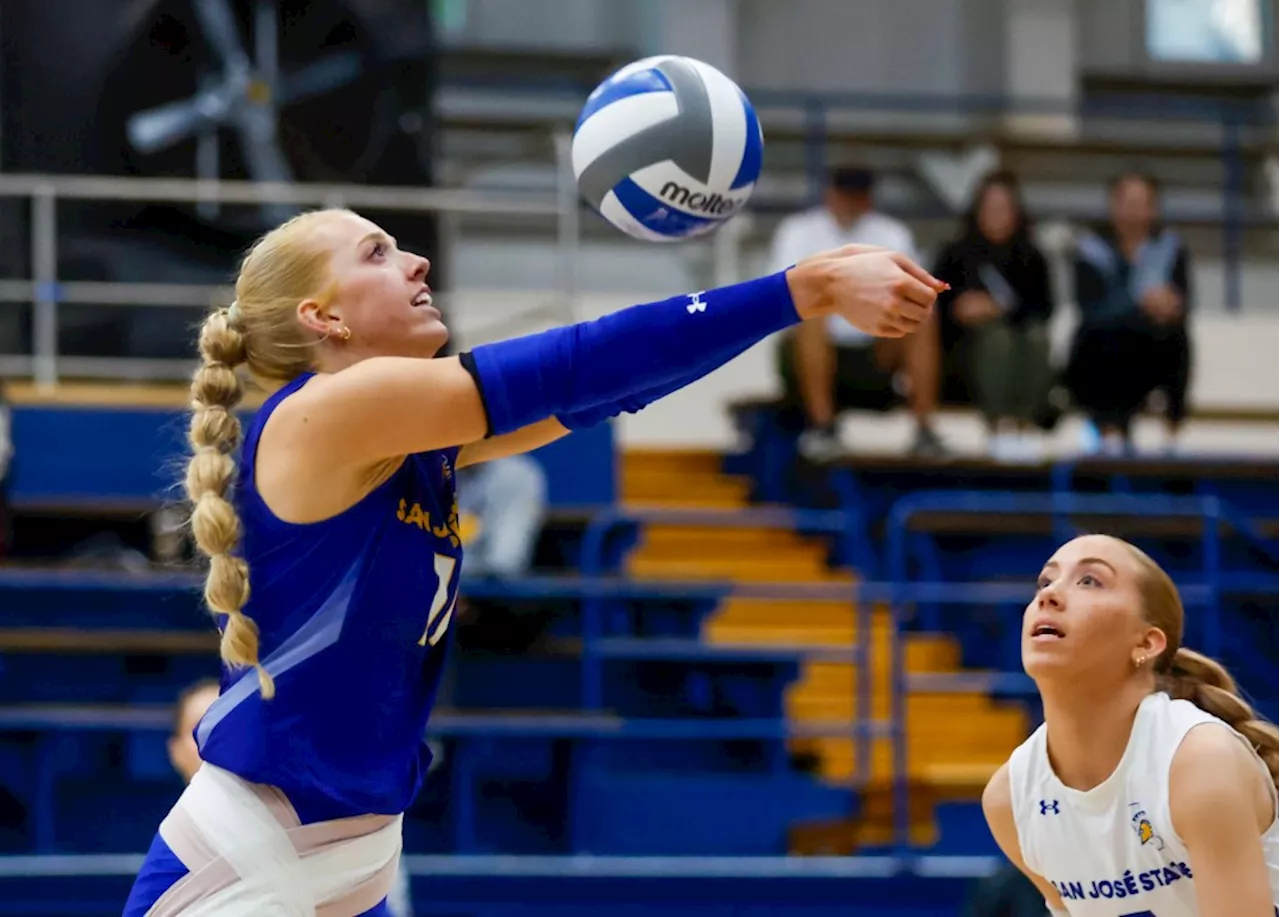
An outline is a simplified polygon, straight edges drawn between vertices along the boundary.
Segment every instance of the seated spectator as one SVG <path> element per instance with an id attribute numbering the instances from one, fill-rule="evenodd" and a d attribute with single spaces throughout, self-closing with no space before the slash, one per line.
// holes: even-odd
<path id="1" fill-rule="evenodd" d="M 525 455 L 515 455 L 462 469 L 459 473 L 459 513 L 463 539 L 466 544 L 465 577 L 518 577 L 528 573 L 545 517 L 547 500 L 545 475 L 537 461 Z"/>
<path id="2" fill-rule="evenodd" d="M 1131 420 L 1154 390 L 1164 391 L 1171 440 L 1185 416 L 1190 366 L 1190 346 L 1186 323 L 1190 305 L 1189 254 L 1177 233 L 1158 224 L 1158 187 L 1154 179 L 1131 171 L 1113 181 L 1110 191 L 1110 225 L 1100 232 L 1086 232 L 1078 239 L 1075 261 L 1075 285 L 1081 316 L 1065 380 L 1076 402 L 1089 414 L 1100 436 L 1096 446 L 1088 442 L 1085 447 L 1115 454 L 1128 451 Z"/>
<path id="3" fill-rule="evenodd" d="M 1044 448 L 1035 423 L 1046 413 L 1054 374 L 1049 364 L 1048 325 L 1054 306 L 1048 262 L 1033 241 L 1016 177 L 1001 171 L 987 176 L 978 187 L 964 222 L 961 236 L 944 250 L 933 273 L 952 286 L 938 301 L 944 337 L 958 355 L 961 372 L 991 432 L 989 446 L 992 457 L 1002 461 L 1039 460 Z"/>
<path id="4" fill-rule="evenodd" d="M 217 679 L 209 678 L 195 682 L 187 687 L 179 694 L 175 706 L 174 730 L 168 741 L 167 746 L 170 762 L 186 784 L 188 784 L 202 763 L 193 733 L 203 716 L 221 693 Z"/>
<path id="5" fill-rule="evenodd" d="M 220 694 L 218 680 L 210 678 L 198 681 L 190 685 L 179 694 L 175 707 L 174 730 L 167 743 L 170 762 L 185 783 L 189 783 L 202 764 L 194 737 L 194 733 L 202 718 Z M 413 917 L 409 893 L 407 872 L 401 867 L 387 899 L 388 911 L 393 917 Z"/>
<path id="6" fill-rule="evenodd" d="M 938 329 L 936 318 L 921 325 L 915 333 L 903 339 L 876 339 L 858 330 L 837 315 L 823 321 L 806 322 L 779 339 L 778 364 L 786 401 L 800 411 L 803 431 L 798 444 L 802 454 L 813 461 L 828 458 L 843 451 L 834 433 L 837 410 L 849 408 L 887 410 L 900 402 L 899 379 L 917 423 L 913 454 L 937 458 L 946 457 L 945 447 L 930 423 L 937 404 L 940 372 Z M 773 268 L 780 270 L 821 251 L 855 243 L 883 246 L 917 258 L 913 235 L 905 224 L 873 209 L 874 174 L 865 168 L 843 167 L 832 171 L 823 206 L 784 218 L 775 233 L 771 256 Z"/>

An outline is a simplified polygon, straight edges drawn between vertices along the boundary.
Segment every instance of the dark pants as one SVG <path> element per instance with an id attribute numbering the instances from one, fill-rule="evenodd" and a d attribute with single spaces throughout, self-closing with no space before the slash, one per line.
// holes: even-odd
<path id="1" fill-rule="evenodd" d="M 1127 432 L 1132 419 L 1153 391 L 1162 390 L 1167 398 L 1169 420 L 1176 424 L 1185 418 L 1191 359 L 1189 337 L 1185 325 L 1158 328 L 1140 318 L 1127 317 L 1119 320 L 1087 323 L 1077 333 L 1066 375 L 1066 382 L 1076 402 L 1100 426 L 1113 427 Z"/>
<path id="2" fill-rule="evenodd" d="M 1047 327 L 1041 322 L 1028 322 L 1016 325 L 997 319 L 965 330 L 958 346 L 963 354 L 964 372 L 976 402 L 990 426 L 1001 420 L 1015 420 L 1030 424 L 1036 423 L 1044 415 L 1055 376 L 1049 362 L 1050 348 Z"/>
<path id="3" fill-rule="evenodd" d="M 894 387 L 894 370 L 879 356 L 874 342 L 869 342 L 863 346 L 835 346 L 834 402 L 838 411 L 853 409 L 880 411 L 888 411 L 902 404 L 904 400 Z M 803 417 L 803 402 L 796 370 L 796 351 L 794 339 L 789 334 L 780 336 L 776 352 L 777 367 L 783 387 L 784 401 Z"/>

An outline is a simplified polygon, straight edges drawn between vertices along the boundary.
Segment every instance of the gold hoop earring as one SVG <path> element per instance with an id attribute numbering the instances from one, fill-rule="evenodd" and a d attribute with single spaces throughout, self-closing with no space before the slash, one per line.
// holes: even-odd
<path id="1" fill-rule="evenodd" d="M 341 339 L 345 342 L 349 341 L 352 336 L 351 328 L 344 326 L 341 332 Z"/>

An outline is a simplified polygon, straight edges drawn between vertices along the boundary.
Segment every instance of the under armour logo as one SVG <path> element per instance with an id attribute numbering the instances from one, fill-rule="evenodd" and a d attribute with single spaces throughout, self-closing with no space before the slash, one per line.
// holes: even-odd
<path id="1" fill-rule="evenodd" d="M 700 291 L 689 295 L 690 302 L 687 304 L 686 309 L 689 314 L 701 312 L 705 312 L 706 308 L 706 303 L 701 297 L 705 291 Z"/>
<path id="2" fill-rule="evenodd" d="M 1059 814 L 1059 800 L 1041 800 L 1039 803 L 1041 815 L 1055 814 Z"/>

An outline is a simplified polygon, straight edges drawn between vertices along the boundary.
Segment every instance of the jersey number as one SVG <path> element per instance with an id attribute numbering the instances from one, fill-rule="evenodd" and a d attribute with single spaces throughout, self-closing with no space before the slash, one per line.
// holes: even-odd
<path id="1" fill-rule="evenodd" d="M 456 595 L 451 588 L 458 559 L 437 552 L 434 556 L 434 570 L 438 580 L 437 588 L 430 607 L 428 619 L 421 638 L 418 642 L 418 646 L 435 646 L 447 631 L 456 600 Z M 433 627 L 443 613 L 443 618 L 432 634 Z"/>

